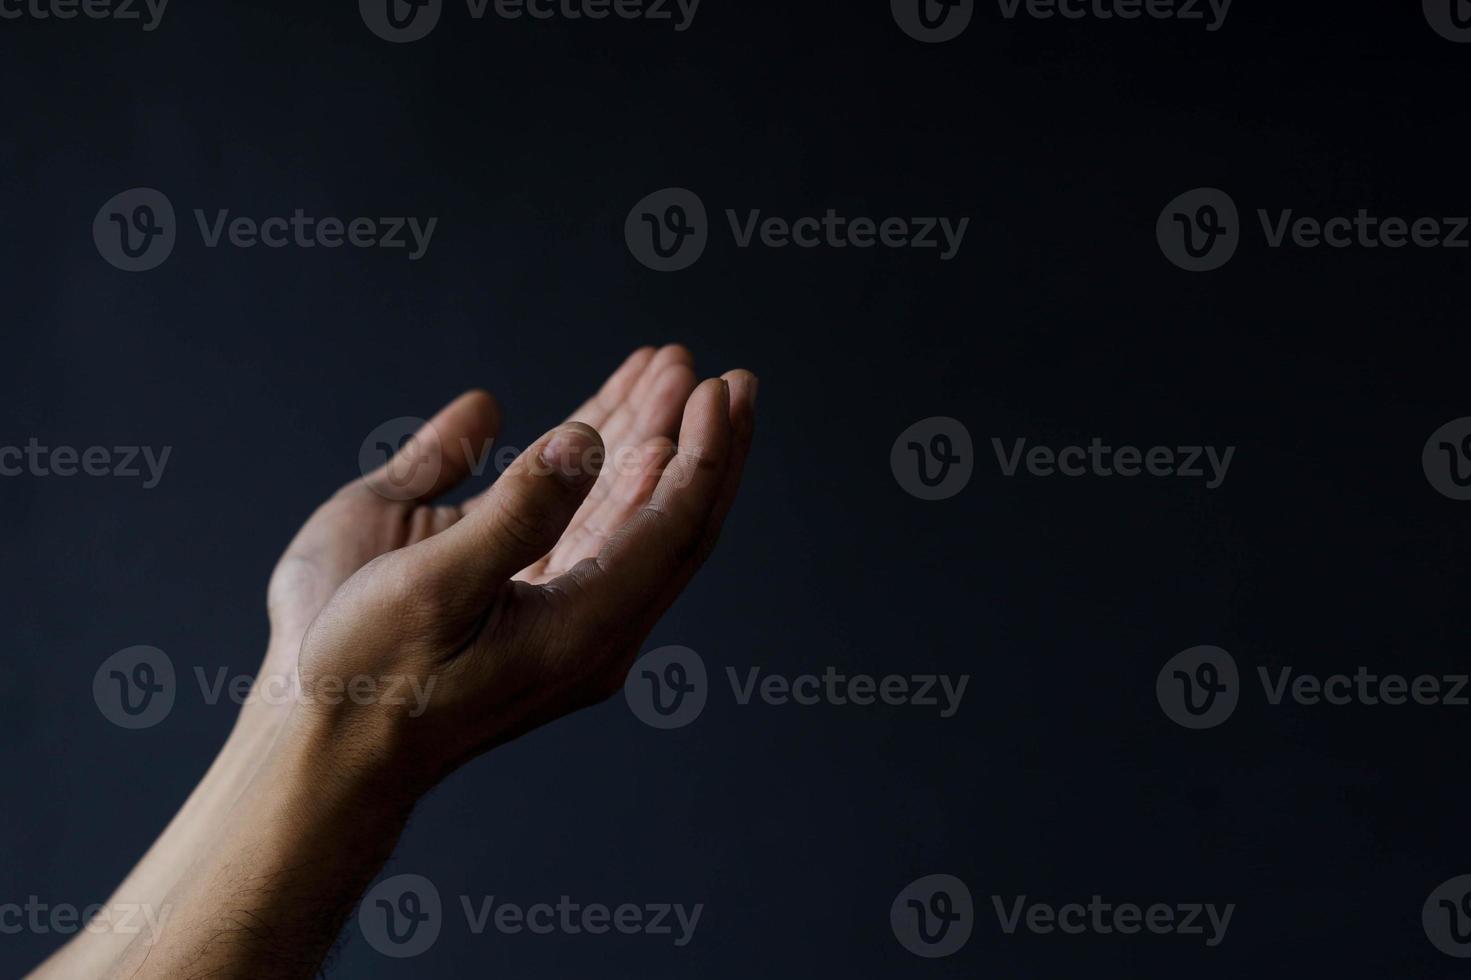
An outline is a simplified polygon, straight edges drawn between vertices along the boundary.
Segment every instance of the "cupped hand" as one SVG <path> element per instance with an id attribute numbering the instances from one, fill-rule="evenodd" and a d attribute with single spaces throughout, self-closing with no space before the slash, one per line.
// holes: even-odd
<path id="1" fill-rule="evenodd" d="M 485 460 L 500 432 L 501 408 L 488 392 L 471 390 L 444 408 L 382 467 L 344 486 L 312 515 L 285 550 L 273 572 L 266 596 L 272 635 L 260 676 L 280 682 L 294 677 L 301 638 L 331 596 L 355 572 L 375 557 L 417 542 L 457 522 L 477 501 L 473 498 L 462 506 L 435 506 L 432 501 L 461 482 Z M 679 344 L 658 349 L 646 346 L 630 355 L 593 398 L 568 417 L 602 429 L 609 445 L 626 451 L 646 443 L 670 445 L 686 399 L 695 386 L 691 354 Z M 589 502 L 626 500 L 637 490 L 611 472 L 593 489 Z M 599 538 L 594 528 L 607 527 L 602 509 L 594 519 L 591 506 L 575 519 L 568 535 L 585 545 Z M 432 459 L 433 468 L 419 465 Z"/>
<path id="2" fill-rule="evenodd" d="M 434 506 L 432 500 L 463 480 L 498 429 L 499 411 L 489 395 L 471 391 L 448 406 L 379 470 L 341 489 L 302 529 L 273 575 L 270 606 L 274 638 L 267 669 L 300 674 L 304 713 L 310 720 L 363 733 L 364 752 L 409 750 L 426 783 L 477 752 L 617 691 L 643 639 L 709 553 L 736 492 L 753 427 L 756 379 L 739 370 L 696 386 L 688 351 L 669 347 L 636 351 L 583 408 L 520 455 L 488 490 L 457 507 Z M 432 457 L 436 464 L 413 497 L 399 501 L 402 475 L 422 470 L 415 462 Z M 340 695 L 355 678 L 386 696 L 365 702 Z M 428 699 L 402 697 L 407 680 Z"/>

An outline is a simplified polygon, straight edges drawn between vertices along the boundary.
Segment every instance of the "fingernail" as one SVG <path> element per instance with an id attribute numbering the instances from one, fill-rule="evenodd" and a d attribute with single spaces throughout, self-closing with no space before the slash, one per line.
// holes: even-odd
<path id="1" fill-rule="evenodd" d="M 730 395 L 730 388 L 728 380 L 721 378 L 723 404 L 726 410 L 729 410 L 731 400 Z"/>
<path id="2" fill-rule="evenodd" d="M 567 486 L 575 488 L 585 485 L 597 476 L 602 464 L 602 449 L 599 443 L 582 430 L 577 428 L 560 429 L 548 440 L 539 453 L 540 460 Z"/>

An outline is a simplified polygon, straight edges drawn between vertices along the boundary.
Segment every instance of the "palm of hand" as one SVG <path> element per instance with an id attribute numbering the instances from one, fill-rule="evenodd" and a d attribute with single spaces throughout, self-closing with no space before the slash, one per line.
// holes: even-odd
<path id="1" fill-rule="evenodd" d="M 314 513 L 285 550 L 271 577 L 266 599 L 273 633 L 260 677 L 290 682 L 295 678 L 302 637 L 328 601 L 353 574 L 376 558 L 417 543 L 452 526 L 483 501 L 477 494 L 460 505 L 438 506 L 428 502 L 461 481 L 499 432 L 499 409 L 486 392 L 468 392 L 442 410 L 418 437 L 420 451 L 435 451 L 440 462 L 436 477 L 423 493 L 406 500 L 395 499 L 403 494 L 379 492 L 392 464 L 344 487 Z M 648 500 L 673 449 L 684 405 L 697 384 L 691 354 L 678 344 L 659 349 L 644 348 L 632 354 L 593 397 L 568 417 L 600 431 L 608 457 L 590 494 L 553 550 L 514 577 L 531 585 L 547 583 L 586 558 L 596 555 L 608 537 Z"/>

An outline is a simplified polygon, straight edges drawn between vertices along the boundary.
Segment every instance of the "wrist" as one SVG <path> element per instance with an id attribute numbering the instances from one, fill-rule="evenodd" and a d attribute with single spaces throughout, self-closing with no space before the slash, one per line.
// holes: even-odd
<path id="1" fill-rule="evenodd" d="M 270 781 L 298 787 L 332 805 L 361 806 L 406 814 L 434 782 L 425 773 L 425 760 L 410 755 L 398 730 L 385 719 L 324 709 L 312 703 L 294 704 L 285 719 L 267 765 Z"/>

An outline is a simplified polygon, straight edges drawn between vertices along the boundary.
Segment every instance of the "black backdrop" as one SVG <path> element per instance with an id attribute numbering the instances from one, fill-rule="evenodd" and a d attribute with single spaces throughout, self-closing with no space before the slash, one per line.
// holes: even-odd
<path id="1" fill-rule="evenodd" d="M 157 30 L 111 22 L 0 20 L 0 259 L 5 359 L 0 444 L 172 446 L 163 481 L 22 476 L 0 479 L 5 531 L 0 726 L 6 748 L 0 902 L 100 902 L 174 812 L 225 736 L 234 708 L 183 695 L 162 724 L 132 733 L 108 724 L 90 695 L 93 672 L 116 649 L 150 643 L 187 671 L 253 671 L 264 644 L 263 586 L 277 553 L 313 505 L 356 472 L 358 444 L 383 419 L 427 413 L 469 385 L 496 391 L 518 445 L 553 423 L 639 343 L 685 341 L 708 373 L 743 365 L 762 375 L 761 430 L 742 497 L 717 556 L 648 642 L 699 650 L 716 683 L 703 717 L 685 729 L 655 732 L 615 699 L 472 763 L 423 803 L 387 872 L 427 875 L 457 919 L 458 897 L 706 904 L 689 947 L 646 936 L 471 935 L 460 920 L 415 960 L 379 956 L 349 924 L 337 971 L 355 977 L 1243 976 L 1454 977 L 1465 970 L 1426 941 L 1420 907 L 1436 884 L 1471 869 L 1463 840 L 1471 797 L 1459 766 L 1467 708 L 1268 705 L 1255 671 L 1454 673 L 1464 669 L 1464 505 L 1436 493 L 1420 468 L 1426 437 L 1467 410 L 1463 250 L 1267 248 L 1254 213 L 1466 215 L 1463 95 L 1471 48 L 1437 37 L 1417 5 L 1236 2 L 1218 32 L 1195 22 L 1007 19 L 984 3 L 964 35 L 941 45 L 910 40 L 882 2 L 702 3 L 690 30 L 640 21 L 472 21 L 457 3 L 425 40 L 393 46 L 370 34 L 353 5 L 173 1 Z M 726 207 L 772 214 L 946 215 L 971 221 L 953 262 L 923 250 L 737 249 L 723 225 Z M 205 249 L 188 214 L 194 207 L 263 217 L 299 208 L 318 215 L 437 215 L 426 257 L 369 249 Z M 914 707 L 737 706 L 722 674 L 758 664 L 766 671 L 971 674 L 956 717 Z M 1096 893 L 1111 901 L 1237 904 L 1225 941 L 1209 949 L 1200 936 L 1004 934 L 990 896 L 1085 902 Z M 1003 477 L 990 439 L 1064 445 L 1099 437 L 1112 444 L 1237 446 L 1227 480 Z M 693 268 L 661 275 L 635 262 L 622 238 L 625 215 L 642 196 L 671 185 L 694 189 L 711 210 L 711 244 Z M 102 261 L 89 230 L 104 200 L 140 185 L 162 189 L 180 212 L 180 242 L 159 269 L 130 275 Z M 1242 211 L 1243 243 L 1224 269 L 1192 275 L 1165 261 L 1154 222 L 1174 195 L 1204 185 L 1227 190 Z M 1154 680 L 1168 657 L 1202 643 L 1230 650 L 1245 680 L 1239 709 L 1220 728 L 1187 732 L 1160 710 Z M 937 872 L 966 881 L 978 913 L 970 943 L 944 960 L 912 957 L 891 934 L 888 906 L 907 882 Z M 975 474 L 963 493 L 934 503 L 907 495 L 889 470 L 890 445 L 911 422 L 942 414 L 963 421 L 975 443 Z M 0 970 L 22 973 L 62 938 L 28 930 L 0 937 Z"/>

